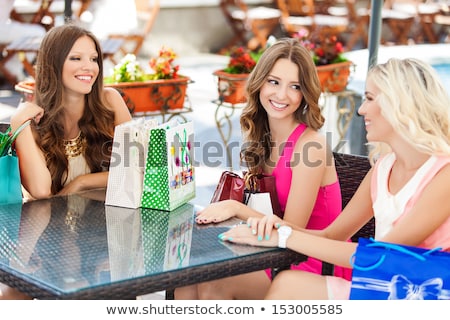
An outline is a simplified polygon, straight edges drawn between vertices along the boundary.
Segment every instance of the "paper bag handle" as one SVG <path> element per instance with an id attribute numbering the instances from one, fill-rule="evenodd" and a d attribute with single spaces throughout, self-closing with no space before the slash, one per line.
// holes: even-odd
<path id="1" fill-rule="evenodd" d="M 418 260 L 425 261 L 427 256 L 436 251 L 441 250 L 440 247 L 428 250 L 422 254 L 418 254 L 399 245 L 391 243 L 379 242 L 376 241 L 372 238 L 369 239 L 373 242 L 366 245 L 366 247 L 375 247 L 387 249 L 392 249 L 412 256 L 418 259 Z M 379 267 L 384 261 L 387 256 L 383 254 L 378 261 L 371 265 L 367 266 L 360 266 L 355 263 L 355 258 L 356 252 L 350 257 L 350 263 L 354 269 L 363 271 L 367 271 L 375 269 Z"/>

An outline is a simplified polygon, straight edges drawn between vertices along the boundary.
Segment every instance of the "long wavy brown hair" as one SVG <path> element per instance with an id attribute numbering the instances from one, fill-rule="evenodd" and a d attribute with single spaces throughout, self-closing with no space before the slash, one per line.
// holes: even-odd
<path id="1" fill-rule="evenodd" d="M 52 28 L 43 39 L 37 56 L 36 69 L 35 102 L 45 110 L 44 115 L 36 128 L 40 146 L 45 156 L 52 179 L 52 193 L 56 193 L 61 190 L 64 184 L 63 177 L 67 176 L 68 168 L 68 160 L 65 155 L 63 143 L 64 132 L 63 117 L 64 110 L 62 101 L 64 89 L 62 78 L 63 66 L 68 55 L 76 40 L 86 35 L 94 41 L 98 56 L 99 73 L 90 93 L 85 95 L 85 104 L 84 113 L 77 124 L 86 140 L 86 146 L 84 150 L 84 156 L 92 173 L 108 170 L 111 154 L 111 147 L 114 129 L 114 113 L 106 107 L 103 98 L 103 61 L 100 43 L 92 33 L 78 26 L 69 24 Z"/>
<path id="2" fill-rule="evenodd" d="M 299 78 L 298 80 L 303 97 L 298 108 L 294 113 L 295 119 L 300 123 L 304 123 L 309 127 L 315 130 L 319 130 L 324 125 L 324 120 L 318 102 L 321 92 L 321 88 L 316 69 L 309 51 L 296 39 L 292 38 L 284 38 L 279 40 L 264 52 L 249 77 L 247 82 L 246 91 L 248 102 L 241 115 L 240 122 L 244 143 L 241 152 L 241 159 L 248 168 L 249 172 L 254 173 L 261 173 L 263 166 L 270 157 L 271 147 L 271 135 L 266 111 L 263 107 L 259 99 L 260 91 L 275 63 L 280 59 L 288 59 L 297 65 L 299 70 Z"/>

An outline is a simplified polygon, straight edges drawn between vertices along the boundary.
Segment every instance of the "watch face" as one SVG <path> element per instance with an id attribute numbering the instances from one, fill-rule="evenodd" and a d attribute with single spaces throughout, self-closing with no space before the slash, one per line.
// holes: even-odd
<path id="1" fill-rule="evenodd" d="M 287 226 L 283 226 L 278 229 L 279 234 L 288 236 L 289 235 L 290 235 L 292 230 L 291 227 Z"/>

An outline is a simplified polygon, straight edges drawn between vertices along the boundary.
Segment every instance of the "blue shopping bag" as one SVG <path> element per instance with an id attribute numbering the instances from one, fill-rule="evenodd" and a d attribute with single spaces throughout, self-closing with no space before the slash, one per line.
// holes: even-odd
<path id="1" fill-rule="evenodd" d="M 18 135 L 26 126 L 30 124 L 31 120 L 28 120 L 23 124 L 12 134 L 10 126 L 5 133 L 1 132 L 0 133 L 0 204 L 7 204 L 22 203 L 22 195 L 20 175 L 18 159 L 12 146 L 13 143 Z"/>
<path id="2" fill-rule="evenodd" d="M 0 193 L 0 204 L 22 203 L 22 193 L 18 159 L 15 154 L 10 154 L 0 157 L 0 190 L 2 190 Z"/>
<path id="3" fill-rule="evenodd" d="M 357 249 L 352 259 L 353 270 L 350 299 L 355 300 L 450 300 L 450 253 L 441 251 L 438 249 L 426 249 L 377 241 L 370 239 L 360 238 Z"/>

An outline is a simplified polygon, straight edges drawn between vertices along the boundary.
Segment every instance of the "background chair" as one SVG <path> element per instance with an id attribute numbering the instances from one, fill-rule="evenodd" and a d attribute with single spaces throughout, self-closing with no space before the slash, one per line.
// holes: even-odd
<path id="1" fill-rule="evenodd" d="M 349 23 L 348 16 L 329 15 L 328 8 L 333 1 L 321 1 L 320 12 L 315 6 L 315 1 L 309 0 L 277 0 L 277 4 L 282 16 L 281 20 L 281 24 L 285 32 L 290 36 L 303 29 L 307 29 L 310 34 L 315 34 L 321 38 L 331 36 L 336 36 L 340 37 L 340 34 L 346 31 Z"/>
<path id="2" fill-rule="evenodd" d="M 13 9 L 10 15 L 12 19 L 21 22 L 28 22 L 42 25 L 47 31 L 54 26 L 55 18 L 54 13 L 50 10 L 53 0 L 42 0 L 39 7 L 36 12 L 33 13 L 33 15 L 29 21 L 26 21 L 22 15 L 15 9 Z"/>
<path id="3" fill-rule="evenodd" d="M 397 9 L 395 5 L 394 5 L 396 1 L 392 0 L 386 0 L 384 4 L 382 11 L 382 20 L 385 25 L 390 29 L 392 36 L 388 39 L 382 39 L 383 42 L 389 41 L 395 44 L 404 45 L 408 44 L 409 39 L 411 39 L 410 35 L 415 21 L 415 14 L 405 11 Z"/>
<path id="4" fill-rule="evenodd" d="M 414 28 L 414 33 L 412 37 L 415 42 L 424 42 L 425 40 L 431 43 L 438 43 L 438 38 L 434 30 L 434 21 L 435 17 L 440 11 L 440 5 L 437 3 L 427 1 L 411 0 L 397 0 L 392 2 L 391 8 L 396 11 L 405 13 L 411 16 L 414 16 L 417 28 Z"/>
<path id="5" fill-rule="evenodd" d="M 281 14 L 279 10 L 272 7 L 258 6 L 260 7 L 250 8 L 241 0 L 220 0 L 220 6 L 221 10 L 233 32 L 233 37 L 221 51 L 226 52 L 234 46 L 242 45 L 246 46 L 251 50 L 255 50 L 258 48 L 265 47 L 268 38 L 279 24 Z"/>
<path id="6" fill-rule="evenodd" d="M 435 23 L 440 26 L 440 27 L 437 33 L 438 40 L 442 41 L 443 42 L 450 42 L 450 37 L 449 33 L 450 27 L 450 10 L 449 5 L 441 5 L 440 13 L 436 15 L 435 14 L 434 21 Z"/>
<path id="7" fill-rule="evenodd" d="M 346 32 L 349 35 L 345 41 L 345 47 L 347 51 L 352 50 L 355 45 L 359 43 L 361 48 L 367 48 L 368 44 L 368 32 L 370 20 L 370 5 L 359 5 L 356 0 L 347 0 L 343 1 L 339 1 L 341 5 L 337 6 L 334 5 L 328 8 L 329 13 L 333 15 L 347 16 L 349 23 Z"/>
<path id="8" fill-rule="evenodd" d="M 137 56 L 139 53 L 143 45 L 146 38 L 150 33 L 160 10 L 160 0 L 152 0 L 150 5 L 150 0 L 135 0 L 137 16 L 138 20 L 145 21 L 143 27 L 126 34 L 111 34 L 107 37 L 110 39 L 123 39 L 124 42 L 120 49 L 120 53 L 124 55 L 128 53 L 131 53 Z M 116 63 L 115 58 L 110 60 Z"/>

